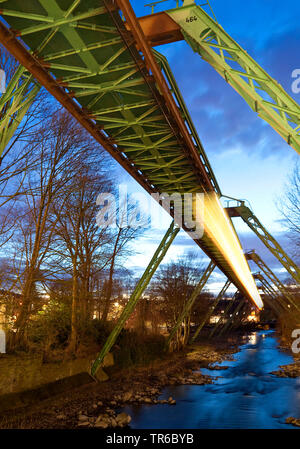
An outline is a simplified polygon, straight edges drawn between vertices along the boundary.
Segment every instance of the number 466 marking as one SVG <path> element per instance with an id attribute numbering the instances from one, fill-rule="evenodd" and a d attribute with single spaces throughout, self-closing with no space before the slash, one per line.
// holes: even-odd
<path id="1" fill-rule="evenodd" d="M 196 16 L 190 16 L 192 17 L 187 17 L 186 20 L 187 23 L 194 22 L 192 21 L 197 21 L 198 20 Z"/>

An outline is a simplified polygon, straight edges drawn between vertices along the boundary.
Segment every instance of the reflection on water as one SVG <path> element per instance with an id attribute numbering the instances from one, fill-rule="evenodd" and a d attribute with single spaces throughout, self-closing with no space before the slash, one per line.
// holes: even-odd
<path id="1" fill-rule="evenodd" d="M 289 428 L 294 427 L 284 423 L 287 416 L 300 417 L 300 379 L 278 378 L 269 374 L 281 365 L 291 363 L 293 358 L 277 348 L 277 342 L 270 330 L 251 334 L 247 342 L 235 356 L 235 361 L 221 363 L 230 367 L 226 370 L 200 370 L 205 374 L 223 377 L 215 380 L 214 384 L 199 386 L 188 385 L 167 387 L 159 398 L 163 399 L 172 396 L 177 402 L 176 406 L 160 405 L 127 406 L 124 411 L 132 416 L 131 427 L 143 429 L 152 428 L 184 429 L 237 428 L 259 428 L 272 429 Z"/>

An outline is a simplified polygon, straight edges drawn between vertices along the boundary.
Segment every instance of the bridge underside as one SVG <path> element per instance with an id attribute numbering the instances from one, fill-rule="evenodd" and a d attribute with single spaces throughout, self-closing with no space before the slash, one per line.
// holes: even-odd
<path id="1" fill-rule="evenodd" d="M 178 103 L 176 95 L 172 93 L 155 59 L 152 51 L 132 11 L 127 8 L 128 2 L 118 1 L 126 18 L 126 27 L 116 4 L 102 0 L 86 0 L 82 2 L 75 0 L 33 0 L 29 2 L 21 0 L 1 1 L 1 12 L 4 21 L 0 22 L 0 41 L 11 53 L 81 124 L 128 172 L 141 185 L 150 193 L 197 192 L 220 194 L 212 171 L 198 137 L 190 127 L 188 118 Z M 200 247 L 242 293 L 249 299 L 253 299 L 245 286 L 238 277 L 223 249 L 217 246 L 209 233 L 205 232 L 203 238 L 194 240 Z M 234 232 L 228 220 L 228 232 Z"/>

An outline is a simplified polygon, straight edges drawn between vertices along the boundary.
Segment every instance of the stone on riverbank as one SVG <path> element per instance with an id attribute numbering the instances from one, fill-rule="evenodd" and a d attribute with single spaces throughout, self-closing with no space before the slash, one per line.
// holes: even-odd
<path id="1" fill-rule="evenodd" d="M 287 419 L 286 417 L 286 422 L 287 424 L 291 424 L 297 427 L 300 427 L 300 419 L 299 419 L 292 417 L 288 417 Z"/>
<path id="2" fill-rule="evenodd" d="M 285 378 L 288 377 L 293 378 L 300 377 L 300 363 L 298 360 L 297 362 L 287 365 L 280 366 L 280 370 L 274 371 L 270 373 L 277 376 L 277 377 L 281 377 Z"/>

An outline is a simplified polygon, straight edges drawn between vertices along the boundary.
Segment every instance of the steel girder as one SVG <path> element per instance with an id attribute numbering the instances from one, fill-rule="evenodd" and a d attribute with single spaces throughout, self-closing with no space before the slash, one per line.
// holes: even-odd
<path id="1" fill-rule="evenodd" d="M 199 325 L 196 331 L 191 340 L 191 342 L 194 342 L 198 336 L 205 324 L 209 319 L 211 317 L 219 302 L 221 300 L 231 284 L 230 280 L 227 280 L 219 293 L 214 300 L 212 306 L 208 309 L 207 313 Z"/>
<path id="2" fill-rule="evenodd" d="M 128 1 L 90 0 L 83 2 L 75 0 L 32 0 L 3 0 L 1 13 L 6 22 L 0 21 L 0 41 L 19 61 L 79 122 L 148 192 L 170 193 L 205 192 L 218 192 L 207 163 L 202 147 L 198 148 L 196 140 L 191 134 L 192 128 L 187 125 L 189 120 L 173 93 L 139 27 L 138 22 Z M 246 287 L 240 282 L 223 249 L 217 247 L 209 235 L 205 232 L 204 237 L 195 241 L 237 287 L 251 299 Z M 120 8 L 127 21 L 127 30 L 120 14 Z"/>
<path id="3" fill-rule="evenodd" d="M 211 261 L 202 275 L 200 280 L 190 297 L 184 305 L 183 309 L 174 326 L 171 331 L 166 343 L 166 349 L 169 348 L 170 343 L 174 337 L 177 331 L 182 324 L 184 320 L 188 315 L 189 312 L 191 311 L 194 304 L 199 295 L 205 286 L 209 278 L 216 266 L 213 261 Z"/>
<path id="4" fill-rule="evenodd" d="M 248 207 L 241 201 L 241 205 L 236 207 L 227 207 L 226 209 L 228 213 L 231 218 L 236 217 L 241 217 L 243 220 L 249 227 L 260 239 L 264 244 L 272 253 L 279 261 L 282 265 L 295 280 L 300 284 L 300 269 L 286 253 L 283 249 L 275 239 L 266 229 L 261 223 L 258 219 Z"/>
<path id="5" fill-rule="evenodd" d="M 270 284 L 261 273 L 255 273 L 253 277 L 261 283 L 261 288 L 265 294 L 265 298 L 267 302 L 270 306 L 276 313 L 279 317 L 281 313 L 283 311 L 291 311 L 287 308 L 286 304 L 279 300 L 279 296 Z M 267 299 L 269 296 L 271 299 Z"/>
<path id="6" fill-rule="evenodd" d="M 294 301 L 291 294 L 288 291 L 284 285 L 274 273 L 254 250 L 251 251 L 246 253 L 246 259 L 255 262 L 259 269 L 261 269 L 264 274 L 276 287 L 280 293 L 281 293 L 288 303 L 292 304 L 296 309 L 300 310 L 299 307 Z"/>
<path id="7" fill-rule="evenodd" d="M 136 305 L 152 278 L 167 252 L 172 243 L 180 230 L 181 229 L 176 226 L 173 221 L 170 226 L 153 256 L 144 273 L 136 286 L 120 316 L 115 327 L 110 334 L 92 366 L 91 373 L 94 376 L 103 361 L 105 356 L 110 350 L 114 344 L 119 334 L 127 321 L 134 310 Z"/>
<path id="8" fill-rule="evenodd" d="M 225 79 L 244 99 L 255 112 L 272 126 L 290 146 L 300 153 L 300 105 L 290 97 L 279 83 L 270 76 L 259 65 L 236 41 L 227 34 L 223 28 L 200 7 L 191 2 L 192 4 L 175 9 L 166 12 L 180 28 L 183 36 L 187 43 Z"/>

